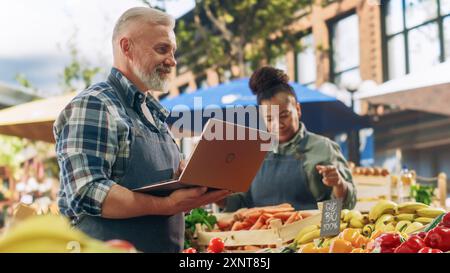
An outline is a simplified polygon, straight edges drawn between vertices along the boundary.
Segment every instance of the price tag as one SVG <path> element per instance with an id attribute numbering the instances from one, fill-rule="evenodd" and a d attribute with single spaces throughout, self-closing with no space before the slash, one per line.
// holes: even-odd
<path id="1" fill-rule="evenodd" d="M 340 233 L 340 218 L 342 206 L 342 201 L 338 199 L 333 199 L 335 200 L 331 200 L 323 202 L 322 215 L 321 226 L 320 237 L 334 236 Z"/>

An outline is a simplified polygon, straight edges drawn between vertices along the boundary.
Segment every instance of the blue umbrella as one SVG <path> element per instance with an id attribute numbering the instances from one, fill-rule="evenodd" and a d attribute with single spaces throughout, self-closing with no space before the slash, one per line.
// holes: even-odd
<path id="1" fill-rule="evenodd" d="M 205 109 L 213 109 L 226 111 L 233 109 L 257 104 L 256 100 L 256 96 L 252 94 L 248 84 L 249 78 L 243 78 L 217 85 L 212 87 L 204 88 L 192 93 L 185 93 L 173 98 L 168 98 L 161 100 L 161 104 L 171 111 L 171 115 L 167 121 L 170 125 L 189 111 L 192 118 L 197 114 L 201 115 Z M 297 83 L 290 83 L 293 88 L 302 107 L 302 120 L 310 131 L 323 134 L 326 133 L 331 134 L 368 127 L 368 119 L 358 115 L 340 101 L 333 97 L 324 94 L 319 91 L 310 89 Z M 203 126 L 210 117 L 202 117 Z M 201 126 L 195 129 L 189 128 L 195 131 L 201 130 Z"/>

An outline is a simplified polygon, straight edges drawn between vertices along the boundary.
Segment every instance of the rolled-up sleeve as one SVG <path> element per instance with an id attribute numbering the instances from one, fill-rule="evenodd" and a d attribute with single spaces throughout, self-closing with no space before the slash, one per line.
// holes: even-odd
<path id="1" fill-rule="evenodd" d="M 116 183 L 110 179 L 112 167 L 115 161 L 118 145 L 117 126 L 115 120 L 109 113 L 105 104 L 95 96 L 89 95 L 75 98 L 62 112 L 56 121 L 54 127 L 54 131 L 56 143 L 56 151 L 60 172 L 61 189 L 59 194 L 67 208 L 61 208 L 61 212 L 68 216 L 77 216 L 84 214 L 100 216 L 102 211 L 102 205 L 110 189 Z"/>

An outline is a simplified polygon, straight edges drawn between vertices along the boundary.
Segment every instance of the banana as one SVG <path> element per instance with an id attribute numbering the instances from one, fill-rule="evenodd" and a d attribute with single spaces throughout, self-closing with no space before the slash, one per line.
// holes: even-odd
<path id="1" fill-rule="evenodd" d="M 321 228 L 317 225 L 311 225 L 306 227 L 301 230 L 300 231 L 296 236 L 294 240 L 296 242 L 300 241 L 303 236 L 307 233 L 320 229 Z"/>
<path id="2" fill-rule="evenodd" d="M 394 216 L 391 214 L 383 214 L 383 215 L 379 217 L 375 224 L 375 230 L 387 231 L 386 230 L 386 225 L 391 222 L 394 221 Z M 394 228 L 395 230 L 395 225 Z"/>
<path id="3" fill-rule="evenodd" d="M 416 214 L 420 217 L 435 218 L 442 214 L 446 212 L 444 209 L 438 208 L 434 208 L 428 207 L 430 208 L 424 208 L 417 210 Z"/>
<path id="4" fill-rule="evenodd" d="M 416 215 L 411 213 L 404 213 L 396 215 L 395 216 L 395 221 L 408 221 L 413 222 L 416 217 Z"/>
<path id="5" fill-rule="evenodd" d="M 363 217 L 360 211 L 354 210 L 352 210 L 346 214 L 343 221 L 349 223 L 352 219 L 356 219 L 362 221 Z"/>
<path id="6" fill-rule="evenodd" d="M 363 227 L 362 232 L 362 234 L 366 237 L 370 237 L 372 233 L 375 229 L 375 225 L 373 224 L 367 224 Z"/>
<path id="7" fill-rule="evenodd" d="M 423 217 L 419 217 L 415 219 L 415 222 L 419 222 L 423 224 L 427 224 L 431 223 L 434 219 L 435 218 Z"/>
<path id="8" fill-rule="evenodd" d="M 342 222 L 341 221 L 340 227 L 340 231 L 342 231 L 346 229 L 347 227 L 348 229 L 348 223 Z"/>
<path id="9" fill-rule="evenodd" d="M 404 233 L 409 234 L 413 233 L 421 229 L 424 225 L 422 223 L 418 222 L 414 222 L 410 224 L 404 231 Z"/>
<path id="10" fill-rule="evenodd" d="M 320 237 L 320 229 L 318 229 L 309 232 L 303 235 L 299 241 L 297 243 L 301 245 L 301 244 L 305 244 L 311 242 L 315 239 Z"/>
<path id="11" fill-rule="evenodd" d="M 341 212 L 341 220 L 343 221 L 344 220 L 346 216 L 350 211 L 349 209 L 342 209 Z"/>
<path id="12" fill-rule="evenodd" d="M 384 231 L 387 232 L 395 231 L 395 225 L 392 223 L 387 224 L 384 228 Z"/>
<path id="13" fill-rule="evenodd" d="M 350 221 L 350 227 L 355 228 L 362 228 L 364 227 L 364 223 L 359 219 L 355 218 L 352 218 Z"/>
<path id="14" fill-rule="evenodd" d="M 103 252 L 107 251 L 114 252 L 101 242 L 90 238 L 82 232 L 72 228 L 70 224 L 66 219 L 59 216 L 49 215 L 43 216 L 35 216 L 20 222 L 5 233 L 0 240 L 0 252 L 68 252 L 73 251 L 82 252 L 89 250 L 92 252 Z"/>
<path id="15" fill-rule="evenodd" d="M 406 220 L 402 220 L 397 223 L 395 227 L 395 231 L 403 232 L 411 223 L 411 221 Z"/>
<path id="16" fill-rule="evenodd" d="M 381 200 L 383 201 L 379 201 L 374 207 L 373 206 L 369 213 L 369 220 L 373 223 L 377 221 L 377 220 L 381 215 L 389 213 L 396 214 L 397 210 L 397 205 L 395 202 L 387 200 Z"/>
<path id="17" fill-rule="evenodd" d="M 415 212 L 419 209 L 426 208 L 430 207 L 428 205 L 418 202 L 406 202 L 398 205 L 398 209 L 399 213 L 417 213 Z"/>

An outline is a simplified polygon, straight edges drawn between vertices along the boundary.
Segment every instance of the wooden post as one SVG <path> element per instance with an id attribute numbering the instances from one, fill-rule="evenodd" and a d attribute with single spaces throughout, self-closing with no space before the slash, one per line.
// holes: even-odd
<path id="1" fill-rule="evenodd" d="M 446 207 L 447 189 L 447 176 L 444 172 L 440 172 L 438 176 L 438 188 L 439 194 L 440 204 L 442 208 L 447 209 Z"/>

